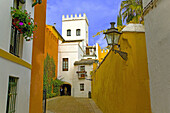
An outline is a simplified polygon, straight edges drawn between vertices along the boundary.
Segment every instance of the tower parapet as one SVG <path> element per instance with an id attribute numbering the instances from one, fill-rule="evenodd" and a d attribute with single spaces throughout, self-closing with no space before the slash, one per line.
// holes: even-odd
<path id="1" fill-rule="evenodd" d="M 73 17 L 73 14 L 69 15 L 71 16 L 68 15 L 64 16 L 66 15 L 62 15 L 62 21 L 68 21 L 81 20 L 86 20 L 88 24 L 88 20 L 86 15 L 85 12 L 82 16 L 82 14 L 77 15 L 76 13 Z"/>

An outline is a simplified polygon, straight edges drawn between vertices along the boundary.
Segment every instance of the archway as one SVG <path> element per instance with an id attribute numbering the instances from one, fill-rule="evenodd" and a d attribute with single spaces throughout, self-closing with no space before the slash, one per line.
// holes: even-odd
<path id="1" fill-rule="evenodd" d="M 64 83 L 60 88 L 60 96 L 71 96 L 71 84 L 70 84 L 66 82 L 64 82 Z"/>

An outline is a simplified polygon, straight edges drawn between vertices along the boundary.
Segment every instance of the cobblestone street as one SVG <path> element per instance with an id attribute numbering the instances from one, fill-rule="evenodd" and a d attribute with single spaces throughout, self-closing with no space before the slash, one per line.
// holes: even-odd
<path id="1" fill-rule="evenodd" d="M 50 99 L 47 100 L 47 113 L 102 113 L 102 111 L 100 110 L 92 99 L 84 98 L 76 98 L 69 96 L 62 96 L 58 97 Z"/>

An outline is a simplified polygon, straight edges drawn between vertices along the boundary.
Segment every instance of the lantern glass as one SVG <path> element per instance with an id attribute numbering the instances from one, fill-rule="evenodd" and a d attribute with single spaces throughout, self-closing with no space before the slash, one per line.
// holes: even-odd
<path id="1" fill-rule="evenodd" d="M 120 35 L 119 33 L 114 33 L 114 44 L 118 44 Z"/>
<path id="2" fill-rule="evenodd" d="M 106 38 L 108 45 L 112 45 L 113 43 L 113 33 L 107 33 L 106 36 Z"/>

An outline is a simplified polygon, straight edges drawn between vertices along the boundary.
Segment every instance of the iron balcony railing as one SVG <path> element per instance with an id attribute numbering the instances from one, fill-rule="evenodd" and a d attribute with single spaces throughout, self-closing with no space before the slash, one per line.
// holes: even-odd
<path id="1" fill-rule="evenodd" d="M 87 71 L 77 71 L 76 73 L 78 74 L 78 78 L 81 79 L 85 79 L 86 75 L 87 75 Z"/>

